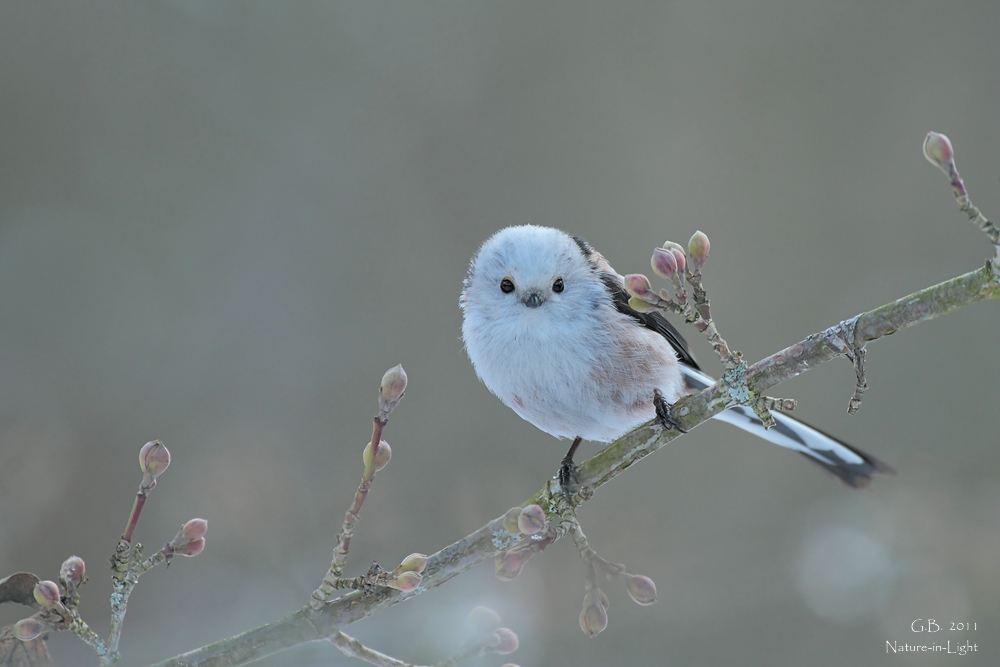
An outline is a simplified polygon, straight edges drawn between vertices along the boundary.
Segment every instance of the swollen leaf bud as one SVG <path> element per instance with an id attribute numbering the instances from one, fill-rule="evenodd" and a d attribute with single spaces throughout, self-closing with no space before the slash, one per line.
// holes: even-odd
<path id="1" fill-rule="evenodd" d="M 688 253 L 691 260 L 692 268 L 696 270 L 700 269 L 708 257 L 710 249 L 710 243 L 707 235 L 700 231 L 696 231 L 689 240 Z"/>
<path id="2" fill-rule="evenodd" d="M 652 290 L 650 281 L 644 274 L 629 274 L 624 277 L 624 286 L 627 292 L 633 297 L 642 298 L 652 295 Z"/>
<path id="3" fill-rule="evenodd" d="M 513 652 L 518 648 L 519 642 L 517 635 L 510 628 L 500 627 L 493 634 L 499 637 L 499 642 L 491 647 L 492 651 L 500 655 L 505 655 Z"/>
<path id="4" fill-rule="evenodd" d="M 183 525 L 179 534 L 185 541 L 190 542 L 203 537 L 207 531 L 207 521 L 200 518 L 196 518 L 190 520 Z"/>
<path id="5" fill-rule="evenodd" d="M 206 542 L 204 537 L 179 545 L 172 547 L 173 554 L 181 555 L 191 557 L 196 556 L 203 551 Z"/>
<path id="6" fill-rule="evenodd" d="M 683 276 L 687 265 L 686 255 L 683 250 L 678 247 L 670 249 L 670 251 L 673 255 L 677 265 L 678 274 Z"/>
<path id="7" fill-rule="evenodd" d="M 58 585 L 54 582 L 46 580 L 37 583 L 34 588 L 33 592 L 34 598 L 41 608 L 50 609 L 59 604 L 61 595 Z"/>
<path id="8" fill-rule="evenodd" d="M 653 312 L 657 309 L 652 304 L 636 296 L 631 296 L 628 302 L 630 308 L 640 313 L 646 313 Z"/>
<path id="9" fill-rule="evenodd" d="M 584 606 L 579 619 L 581 628 L 588 636 L 594 637 L 605 629 L 608 624 L 608 619 L 605 607 L 601 602 L 598 589 L 591 589 L 585 596 L 584 602 Z M 594 594 L 596 590 L 598 594 Z"/>
<path id="10" fill-rule="evenodd" d="M 540 506 L 533 504 L 525 507 L 520 513 L 517 520 L 519 531 L 524 534 L 529 535 L 533 535 L 545 529 L 546 525 L 546 515 Z"/>
<path id="11" fill-rule="evenodd" d="M 396 407 L 403 396 L 407 385 L 407 376 L 404 369 L 400 364 L 389 369 L 384 375 L 381 382 L 379 393 L 379 407 L 380 417 L 384 420 L 393 410 Z"/>
<path id="12" fill-rule="evenodd" d="M 479 635 L 483 635 L 491 633 L 500 627 L 501 619 L 498 613 L 492 609 L 484 606 L 476 606 L 469 612 L 469 622 L 475 632 Z"/>
<path id="13" fill-rule="evenodd" d="M 36 638 L 46 631 L 46 625 L 39 620 L 33 617 L 29 617 L 21 620 L 14 624 L 13 629 L 14 636 L 19 640 L 25 642 L 30 641 Z"/>
<path id="14" fill-rule="evenodd" d="M 503 519 L 503 527 L 508 533 L 516 534 L 520 532 L 520 529 L 518 525 L 518 518 L 521 513 L 521 507 L 514 507 L 507 511 Z"/>
<path id="15" fill-rule="evenodd" d="M 72 556 L 63 562 L 60 569 L 60 580 L 72 591 L 82 584 L 85 576 L 85 564 L 82 558 L 76 556 Z"/>
<path id="16" fill-rule="evenodd" d="M 406 557 L 394 571 L 397 574 L 410 571 L 414 572 L 421 573 L 425 570 L 428 560 L 428 556 L 420 553 L 413 553 Z"/>
<path id="17" fill-rule="evenodd" d="M 923 150 L 925 158 L 947 174 L 953 164 L 953 159 L 954 155 L 952 146 L 947 136 L 933 132 L 929 132 L 926 136 L 923 145 Z"/>
<path id="18" fill-rule="evenodd" d="M 184 523 L 179 531 L 170 542 L 168 546 L 175 551 L 182 547 L 199 539 L 202 539 L 207 531 L 207 520 L 196 518 Z M 188 556 L 194 554 L 184 554 Z"/>
<path id="19" fill-rule="evenodd" d="M 678 270 L 677 262 L 674 253 L 669 250 L 662 248 L 655 248 L 651 260 L 651 265 L 654 272 L 660 277 L 673 280 Z"/>
<path id="20" fill-rule="evenodd" d="M 147 443 L 141 448 L 139 457 L 140 467 L 144 474 L 143 479 L 143 486 L 150 488 L 155 485 L 155 479 L 166 470 L 170 463 L 170 454 L 166 447 L 159 441 L 152 441 Z"/>
<path id="21" fill-rule="evenodd" d="M 387 581 L 386 585 L 391 588 L 404 592 L 408 592 L 412 591 L 418 587 L 422 580 L 422 575 L 414 571 L 408 571 L 402 573 L 395 578 Z"/>
<path id="22" fill-rule="evenodd" d="M 644 606 L 650 605 L 656 603 L 656 589 L 654 581 L 648 577 L 641 575 L 626 574 L 627 590 L 630 597 L 638 604 Z"/>
<path id="23" fill-rule="evenodd" d="M 382 440 L 379 446 L 378 452 L 375 456 L 374 465 L 374 469 L 376 472 L 381 470 L 387 465 L 391 458 L 391 449 L 386 441 Z M 363 452 L 363 461 L 366 468 L 372 467 L 372 444 L 370 441 L 366 446 Z"/>
<path id="24" fill-rule="evenodd" d="M 496 557 L 495 561 L 496 567 L 495 574 L 498 579 L 506 582 L 514 580 L 519 574 L 530 554 L 517 551 L 506 551 Z"/>

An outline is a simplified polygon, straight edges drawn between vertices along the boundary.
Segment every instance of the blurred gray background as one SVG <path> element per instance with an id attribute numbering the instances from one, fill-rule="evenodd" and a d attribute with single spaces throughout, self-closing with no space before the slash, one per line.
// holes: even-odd
<path id="1" fill-rule="evenodd" d="M 132 598 L 122 646 L 127 666 L 163 659 L 288 614 L 305 603 L 329 564 L 334 535 L 357 485 L 381 373 L 401 361 L 411 387 L 385 433 L 395 455 L 364 506 L 349 573 L 443 547 L 525 499 L 555 471 L 566 446 L 518 419 L 479 383 L 462 349 L 457 298 L 469 258 L 488 234 L 522 222 L 556 226 L 588 238 L 622 272 L 647 271 L 651 247 L 704 229 L 713 243 L 706 281 L 723 335 L 753 361 L 861 311 L 981 266 L 990 245 L 959 213 L 944 178 L 919 152 L 928 129 L 949 134 L 974 201 L 991 217 L 999 217 L 1000 6 L 995 2 L 654 2 L 650 3 L 324 2 L 3 3 L 0 25 L 0 576 L 24 569 L 54 579 L 62 559 L 77 553 L 89 564 L 82 613 L 103 634 L 107 632 L 110 555 L 139 484 L 138 449 L 160 437 L 175 457 L 144 512 L 136 537 L 154 548 L 194 515 L 209 519 L 207 551 L 145 575 Z M 886 656 L 886 641 L 978 643 L 962 665 L 995 665 L 1000 657 L 1000 472 L 996 303 L 986 302 L 871 345 L 868 393 L 858 416 L 845 414 L 854 374 L 846 361 L 825 365 L 775 392 L 800 400 L 799 416 L 877 455 L 900 473 L 853 492 L 801 458 L 721 424 L 706 424 L 605 487 L 580 515 L 599 552 L 658 582 L 660 603 L 641 609 L 613 584 L 609 629 L 590 640 L 577 627 L 585 574 L 570 542 L 554 545 L 514 583 L 498 583 L 489 564 L 350 630 L 374 647 L 413 662 L 440 661 L 461 644 L 464 614 L 477 603 L 494 606 L 521 638 L 520 665 L 944 665 L 945 654 Z M 330 645 L 314 643 L 263 661 L 264 665 L 355 665 Z M 95 664 L 91 651 L 64 632 L 50 641 L 58 665 Z M 914 635 L 909 624 L 919 618 L 977 623 L 978 631 Z M 707 344 L 686 330 L 708 371 L 719 371 Z M 5 605 L 0 626 L 25 615 Z"/>

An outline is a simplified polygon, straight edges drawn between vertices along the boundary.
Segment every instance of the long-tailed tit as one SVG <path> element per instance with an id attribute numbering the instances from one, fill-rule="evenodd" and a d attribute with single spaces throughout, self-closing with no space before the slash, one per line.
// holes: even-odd
<path id="1" fill-rule="evenodd" d="M 565 488 L 574 475 L 572 457 L 581 439 L 609 442 L 657 416 L 669 426 L 669 405 L 686 393 L 712 385 L 715 381 L 701 371 L 680 333 L 658 313 L 643 314 L 630 309 L 622 277 L 586 241 L 552 228 L 529 225 L 504 228 L 486 241 L 472 259 L 460 299 L 463 316 L 463 342 L 479 377 L 500 400 L 523 418 L 554 437 L 575 439 L 559 474 Z M 892 472 L 883 462 L 786 415 L 775 412 L 776 426 L 766 430 L 749 408 L 734 407 L 715 416 L 764 439 L 801 453 L 853 487 L 866 486 L 873 472 Z"/>

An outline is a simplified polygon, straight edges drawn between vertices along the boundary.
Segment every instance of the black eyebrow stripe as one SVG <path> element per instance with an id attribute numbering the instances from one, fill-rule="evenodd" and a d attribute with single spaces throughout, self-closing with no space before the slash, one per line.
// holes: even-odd
<path id="1" fill-rule="evenodd" d="M 580 236 L 572 235 L 571 237 L 578 247 L 586 259 L 591 260 L 594 251 L 592 247 L 582 238 Z"/>

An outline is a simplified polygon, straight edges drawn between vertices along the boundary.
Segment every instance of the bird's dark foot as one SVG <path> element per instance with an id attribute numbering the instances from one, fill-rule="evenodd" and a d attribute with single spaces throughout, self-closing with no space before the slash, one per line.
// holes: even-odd
<path id="1" fill-rule="evenodd" d="M 577 490 L 578 484 L 578 478 L 576 465 L 573 457 L 582 439 L 578 436 L 574 440 L 569 450 L 562 460 L 558 476 L 558 480 L 562 491 L 565 496 L 570 497 Z"/>
<path id="2" fill-rule="evenodd" d="M 656 420 L 667 430 L 676 430 L 682 433 L 687 433 L 680 426 L 673 414 L 670 406 L 666 401 L 658 389 L 654 389 L 654 398 L 653 400 L 656 412 Z"/>
<path id="3" fill-rule="evenodd" d="M 558 475 L 558 478 L 561 490 L 567 497 L 571 496 L 576 490 L 578 486 L 577 466 L 571 457 L 567 457 L 562 460 Z"/>

